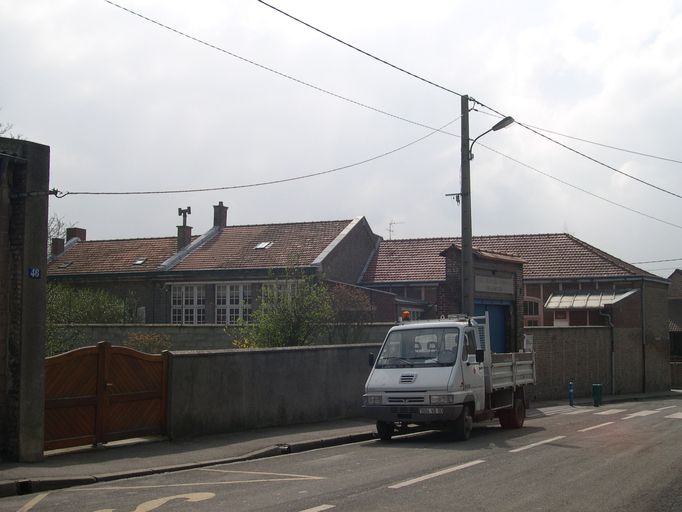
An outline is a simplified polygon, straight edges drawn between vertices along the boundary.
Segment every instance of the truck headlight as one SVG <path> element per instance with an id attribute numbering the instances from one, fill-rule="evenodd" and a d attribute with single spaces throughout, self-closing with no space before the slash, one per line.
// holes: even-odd
<path id="1" fill-rule="evenodd" d="M 454 404 L 454 396 L 452 395 L 431 395 L 430 398 L 430 403 L 435 405 L 439 405 Z"/>
<path id="2" fill-rule="evenodd" d="M 364 395 L 364 399 L 365 405 L 370 405 L 368 406 L 377 405 L 381 405 L 382 403 L 382 396 L 380 395 Z"/>

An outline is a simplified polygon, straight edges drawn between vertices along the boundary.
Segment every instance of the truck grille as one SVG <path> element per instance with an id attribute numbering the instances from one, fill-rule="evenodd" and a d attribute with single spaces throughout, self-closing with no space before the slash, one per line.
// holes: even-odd
<path id="1" fill-rule="evenodd" d="M 416 397 L 392 397 L 388 396 L 387 400 L 389 404 L 421 404 L 425 403 L 424 397 L 414 396 Z"/>

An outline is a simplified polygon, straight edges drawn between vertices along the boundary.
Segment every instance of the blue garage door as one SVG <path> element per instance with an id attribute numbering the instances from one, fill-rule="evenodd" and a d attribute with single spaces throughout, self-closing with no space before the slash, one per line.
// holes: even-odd
<path id="1" fill-rule="evenodd" d="M 488 312 L 490 324 L 491 346 L 491 351 L 499 353 L 507 351 L 506 342 L 507 337 L 506 328 L 506 320 L 510 306 L 506 304 L 478 302 L 475 305 L 475 315 L 481 316 Z"/>

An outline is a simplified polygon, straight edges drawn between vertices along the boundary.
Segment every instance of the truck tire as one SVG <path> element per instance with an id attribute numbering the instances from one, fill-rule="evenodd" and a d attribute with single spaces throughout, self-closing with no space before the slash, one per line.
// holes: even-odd
<path id="1" fill-rule="evenodd" d="M 499 419 L 501 427 L 505 429 L 514 429 L 521 428 L 524 424 L 526 412 L 525 404 L 524 400 L 516 398 L 512 408 L 499 412 Z"/>
<path id="2" fill-rule="evenodd" d="M 454 423 L 454 438 L 458 441 L 465 441 L 469 439 L 473 428 L 473 420 L 472 409 L 469 404 L 465 404 L 460 415 Z"/>
<path id="3" fill-rule="evenodd" d="M 378 437 L 381 441 L 389 441 L 392 437 L 394 432 L 394 428 L 393 424 L 381 421 L 377 421 L 376 426 L 377 433 Z"/>

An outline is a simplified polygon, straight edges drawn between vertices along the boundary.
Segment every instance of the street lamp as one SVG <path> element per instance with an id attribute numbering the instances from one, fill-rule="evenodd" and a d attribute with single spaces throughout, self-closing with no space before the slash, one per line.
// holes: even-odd
<path id="1" fill-rule="evenodd" d="M 461 188 L 462 212 L 461 222 L 462 240 L 461 238 L 462 258 L 462 312 L 468 315 L 474 315 L 474 280 L 473 259 L 470 178 L 470 162 L 473 158 L 472 148 L 477 140 L 491 131 L 497 131 L 506 127 L 513 123 L 514 119 L 510 116 L 505 117 L 492 127 L 475 138 L 470 145 L 468 116 L 469 108 L 469 96 L 464 94 L 461 98 Z"/>

